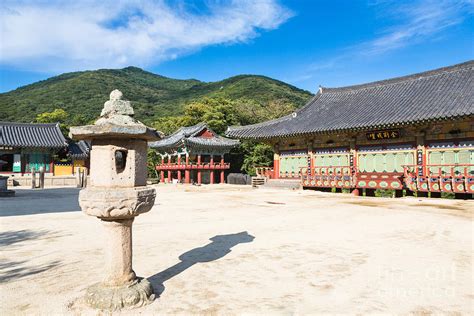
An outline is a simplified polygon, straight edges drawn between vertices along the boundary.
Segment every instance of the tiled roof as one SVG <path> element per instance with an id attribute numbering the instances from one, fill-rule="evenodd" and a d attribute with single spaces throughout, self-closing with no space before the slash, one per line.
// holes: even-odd
<path id="1" fill-rule="evenodd" d="M 238 146 L 240 142 L 238 140 L 234 140 L 219 136 L 220 135 L 214 135 L 216 136 L 211 138 L 197 137 L 190 137 L 185 139 L 185 143 L 190 147 L 213 147 L 232 148 Z"/>
<path id="2" fill-rule="evenodd" d="M 229 139 L 216 134 L 214 137 L 201 137 L 197 136 L 205 129 L 210 130 L 206 123 L 200 123 L 196 125 L 188 127 L 182 127 L 171 135 L 158 141 L 149 143 L 150 147 L 157 150 L 166 150 L 176 148 L 185 145 L 189 147 L 200 147 L 219 148 L 223 149 L 238 146 L 239 141 Z"/>
<path id="3" fill-rule="evenodd" d="M 76 159 L 87 159 L 89 156 L 91 146 L 86 141 L 82 140 L 78 142 L 70 141 L 68 145 L 68 155 L 73 158 Z"/>
<path id="4" fill-rule="evenodd" d="M 260 139 L 349 130 L 360 130 L 396 126 L 404 124 L 414 124 L 430 121 L 452 119 L 463 117 L 469 117 L 474 115 L 474 80 L 473 76 L 474 60 L 465 63 L 407 76 L 365 84 L 338 88 L 323 88 L 302 108 L 291 114 L 281 118 L 253 125 L 230 127 L 225 135 L 237 138 Z"/>
<path id="5" fill-rule="evenodd" d="M 42 124 L 26 123 L 4 122 L 0 122 L 0 146 L 4 147 L 23 148 L 52 148 L 56 149 L 63 148 L 67 146 L 66 140 L 62 134 L 58 124 Z"/>

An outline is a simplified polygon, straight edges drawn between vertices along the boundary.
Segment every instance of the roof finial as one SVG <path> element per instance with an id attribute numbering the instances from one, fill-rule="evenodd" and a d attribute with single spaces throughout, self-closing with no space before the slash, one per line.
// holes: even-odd
<path id="1" fill-rule="evenodd" d="M 319 86 L 318 90 L 319 88 L 319 93 L 322 94 L 323 90 L 323 88 L 320 84 Z"/>

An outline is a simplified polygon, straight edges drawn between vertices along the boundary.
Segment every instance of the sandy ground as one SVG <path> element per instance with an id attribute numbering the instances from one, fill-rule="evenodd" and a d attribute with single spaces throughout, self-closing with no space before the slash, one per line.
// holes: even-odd
<path id="1" fill-rule="evenodd" d="M 335 314 L 395 313 L 402 314 L 457 313 L 470 314 L 474 313 L 473 264 L 473 202 L 409 198 L 399 199 L 362 198 L 309 191 L 293 191 L 220 185 L 201 187 L 170 186 L 159 186 L 156 204 L 152 211 L 136 218 L 134 228 L 134 268 L 138 275 L 149 278 L 159 296 L 153 303 L 141 309 L 124 311 L 120 314 Z M 101 314 L 85 307 L 77 300 L 88 286 L 100 280 L 102 268 L 102 233 L 99 220 L 80 213 L 77 201 L 77 189 L 50 189 L 42 191 L 17 190 L 17 198 L 0 200 L 0 296 L 0 315 L 26 314 Z"/>

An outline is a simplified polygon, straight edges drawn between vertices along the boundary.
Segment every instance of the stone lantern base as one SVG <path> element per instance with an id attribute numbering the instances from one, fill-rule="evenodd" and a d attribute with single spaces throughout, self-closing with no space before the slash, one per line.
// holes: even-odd
<path id="1" fill-rule="evenodd" d="M 98 217 L 101 221 L 105 233 L 104 237 L 105 245 L 104 250 L 106 258 L 104 280 L 88 288 L 84 299 L 86 304 L 94 308 L 112 311 L 124 308 L 133 308 L 142 306 L 154 301 L 154 289 L 148 280 L 136 277 L 135 273 L 132 268 L 132 228 L 135 217 L 142 213 L 147 212 L 153 207 L 156 194 L 155 189 L 147 187 L 113 188 L 90 187 L 80 191 L 79 202 L 82 209 L 86 214 Z"/>
<path id="2" fill-rule="evenodd" d="M 107 286 L 102 283 L 98 283 L 88 288 L 85 297 L 85 302 L 92 307 L 104 310 L 119 310 L 125 308 L 131 308 L 140 307 L 151 303 L 154 299 L 153 288 L 151 284 L 147 279 L 138 278 L 128 285 L 116 286 Z"/>
<path id="3" fill-rule="evenodd" d="M 120 188 L 105 188 L 90 187 L 80 191 L 79 196 L 79 203 L 84 213 L 91 216 L 95 216 L 101 219 L 106 219 L 113 220 L 130 218 L 149 211 L 153 207 L 156 193 L 154 188 L 146 187 Z"/>
<path id="4" fill-rule="evenodd" d="M 11 190 L 8 190 L 7 185 L 8 177 L 4 176 L 0 176 L 0 197 L 11 197 L 15 195 L 15 191 Z"/>

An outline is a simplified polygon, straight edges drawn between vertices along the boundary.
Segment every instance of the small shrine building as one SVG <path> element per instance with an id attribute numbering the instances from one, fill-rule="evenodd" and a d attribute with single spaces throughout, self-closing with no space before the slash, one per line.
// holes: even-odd
<path id="1" fill-rule="evenodd" d="M 53 173 L 53 166 L 54 162 L 53 155 L 68 146 L 67 142 L 60 129 L 59 124 L 40 124 L 28 123 L 6 122 L 0 122 L 0 160 L 5 162 L 0 166 L 0 173 L 30 173 L 33 168 L 37 171 L 42 167 L 46 173 Z"/>
<path id="2" fill-rule="evenodd" d="M 196 125 L 188 127 L 183 127 L 167 137 L 155 142 L 149 143 L 149 147 L 157 151 L 162 158 L 162 162 L 156 166 L 156 170 L 160 172 L 160 182 L 164 183 L 166 182 L 170 183 L 174 180 L 180 183 L 192 183 L 203 184 L 225 183 L 225 171 L 230 169 L 230 164 L 225 162 L 225 154 L 229 153 L 231 149 L 239 145 L 239 141 L 226 138 L 218 135 L 213 131 L 204 123 L 200 123 Z"/>
<path id="3" fill-rule="evenodd" d="M 356 195 L 363 189 L 368 196 L 374 195 L 376 189 L 393 189 L 397 196 L 415 191 L 420 196 L 440 197 L 441 192 L 455 193 L 459 197 L 471 197 L 474 192 L 474 60 L 464 63 L 417 74 L 359 85 L 337 88 L 320 88 L 316 95 L 304 106 L 291 114 L 280 118 L 253 125 L 230 127 L 225 135 L 235 138 L 257 140 L 273 145 L 275 153 L 273 167 L 259 172 L 271 178 L 282 179 L 299 179 L 303 188 L 330 189 L 350 189 Z"/>
<path id="4" fill-rule="evenodd" d="M 89 144 L 83 141 L 79 142 L 75 142 L 64 137 L 58 124 L 5 122 L 0 122 L 0 174 L 9 175 L 22 175 L 31 173 L 33 169 L 39 171 L 42 167 L 47 175 L 72 175 L 77 167 L 81 168 L 88 167 L 90 146 Z"/>

